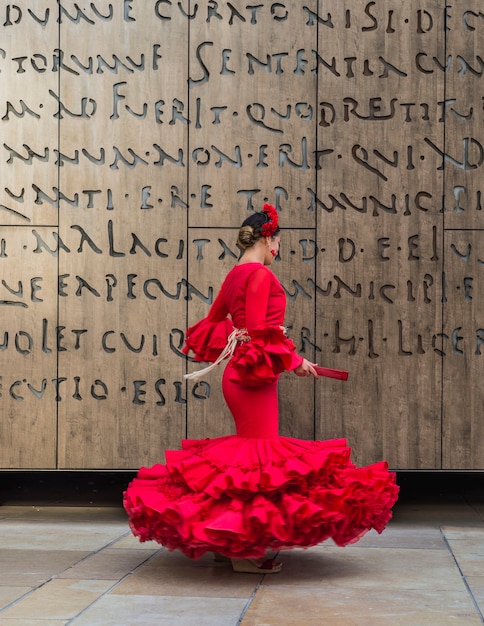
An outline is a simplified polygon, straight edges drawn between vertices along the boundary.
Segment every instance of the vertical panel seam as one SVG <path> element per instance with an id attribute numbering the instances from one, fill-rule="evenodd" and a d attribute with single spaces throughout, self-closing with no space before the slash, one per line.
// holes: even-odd
<path id="1" fill-rule="evenodd" d="M 187 286 L 189 278 L 189 229 L 190 207 L 190 188 L 189 190 L 190 178 L 189 173 L 191 160 L 187 159 L 186 168 L 186 225 L 185 233 L 186 241 L 186 256 L 185 271 Z M 190 31 L 191 21 L 187 19 L 186 56 L 187 63 L 186 90 L 187 108 L 188 120 L 191 120 L 190 84 L 189 80 L 190 74 Z M 185 404 L 185 438 L 188 438 L 188 421 L 189 411 L 188 382 L 185 378 L 185 396 L 187 400 Z M 186 127 L 186 144 L 188 153 L 190 143 L 190 122 Z M 185 307 L 185 329 L 188 328 L 188 320 L 189 302 L 186 298 Z M 188 373 L 188 361 L 186 358 L 183 367 L 184 373 Z M 191 14 L 191 6 L 192 0 L 189 0 L 189 14 Z"/>
<path id="2" fill-rule="evenodd" d="M 440 375 L 441 373 L 440 390 L 440 469 L 444 469 L 444 389 L 445 357 L 443 348 L 444 336 L 444 312 L 445 300 L 444 296 L 445 276 L 445 217 L 447 201 L 446 194 L 446 165 L 445 156 L 443 156 L 442 199 L 442 216 L 441 225 L 442 229 L 441 250 L 442 258 L 441 281 L 441 305 L 440 309 L 441 341 L 441 352 Z M 447 42 L 448 38 L 446 24 L 446 7 L 444 3 L 443 10 L 444 38 L 444 58 L 447 58 Z M 448 116 L 444 115 L 443 124 L 443 153 L 446 154 L 446 139 L 447 117 Z M 447 73 L 444 71 L 443 86 L 443 96 L 444 102 L 446 101 L 447 87 Z"/>
<path id="3" fill-rule="evenodd" d="M 55 448 L 55 469 L 59 470 L 59 436 L 60 432 L 59 421 L 59 403 L 56 393 L 55 406 L 56 433 Z M 60 271 L 60 247 L 58 246 L 56 269 L 57 276 L 56 285 L 56 325 L 60 326 L 60 299 L 58 287 L 58 283 Z M 58 25 L 57 32 L 58 42 L 57 46 L 60 51 L 61 43 L 61 21 L 60 17 L 61 13 L 60 4 L 58 3 L 58 12 L 57 19 Z M 58 154 L 60 154 L 61 144 L 61 135 L 60 131 L 61 125 L 61 115 L 59 115 L 57 121 L 57 142 Z M 60 193 L 57 193 L 57 230 L 59 236 L 60 234 Z M 58 96 L 60 103 L 61 91 L 61 67 L 59 66 L 57 81 Z M 59 379 L 60 371 L 59 355 L 60 353 L 56 346 L 56 378 Z M 56 173 L 57 187 L 60 191 L 60 159 L 59 158 L 56 165 L 57 171 Z"/>
<path id="4" fill-rule="evenodd" d="M 315 117 L 314 121 L 315 127 L 315 133 L 316 151 L 317 149 L 319 140 L 318 125 L 318 107 L 319 79 L 320 73 L 316 71 L 315 78 L 315 86 L 314 103 Z M 317 381 L 313 380 L 313 440 L 316 440 L 317 430 L 316 422 L 317 418 L 316 412 L 317 408 Z M 317 310 L 318 294 L 316 290 L 315 294 L 313 312 L 313 334 L 315 346 L 317 344 Z M 316 43 L 315 47 L 319 58 L 320 53 L 319 46 L 319 27 L 320 5 L 320 0 L 317 0 L 316 9 L 317 13 L 316 28 Z M 319 228 L 318 219 L 318 203 L 315 201 L 314 208 L 315 213 L 314 220 L 314 225 L 315 241 L 318 241 Z M 317 169 L 315 166 L 314 171 L 314 181 L 313 179 L 315 198 L 319 197 Z M 316 253 L 313 271 L 314 282 L 318 285 L 318 266 L 319 262 Z M 316 362 L 316 352 L 314 348 L 313 353 L 313 358 Z"/>

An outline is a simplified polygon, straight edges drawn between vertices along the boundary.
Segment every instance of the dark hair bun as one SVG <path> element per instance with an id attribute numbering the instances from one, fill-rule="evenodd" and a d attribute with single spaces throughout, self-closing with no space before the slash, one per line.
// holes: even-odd
<path id="1" fill-rule="evenodd" d="M 247 225 L 240 228 L 237 243 L 241 248 L 245 249 L 250 247 L 254 245 L 258 238 L 260 238 L 260 234 L 256 235 L 252 226 Z"/>

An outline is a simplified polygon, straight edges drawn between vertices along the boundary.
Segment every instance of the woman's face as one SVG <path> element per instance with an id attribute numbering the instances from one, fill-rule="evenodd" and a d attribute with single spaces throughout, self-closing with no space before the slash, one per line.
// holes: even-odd
<path id="1" fill-rule="evenodd" d="M 266 265 L 270 265 L 279 252 L 281 237 L 280 239 L 280 235 L 276 235 L 276 236 L 268 238 L 268 245 L 266 257 Z"/>

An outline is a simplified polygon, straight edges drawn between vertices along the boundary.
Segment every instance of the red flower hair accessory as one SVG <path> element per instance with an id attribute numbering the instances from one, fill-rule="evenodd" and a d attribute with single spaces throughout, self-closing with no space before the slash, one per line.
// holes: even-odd
<path id="1" fill-rule="evenodd" d="M 274 206 L 267 203 L 263 205 L 263 211 L 261 211 L 265 214 L 267 222 L 262 225 L 261 232 L 262 236 L 267 237 L 272 237 L 278 228 L 278 215 L 277 211 Z"/>

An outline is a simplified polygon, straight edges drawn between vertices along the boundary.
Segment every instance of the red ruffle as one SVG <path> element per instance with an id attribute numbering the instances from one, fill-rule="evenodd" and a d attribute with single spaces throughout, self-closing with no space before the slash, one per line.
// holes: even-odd
<path id="1" fill-rule="evenodd" d="M 185 341 L 185 345 L 182 350 L 184 354 L 188 354 L 190 350 L 194 352 L 196 361 L 203 362 L 215 362 L 227 343 L 228 337 L 234 328 L 231 319 L 225 318 L 220 321 L 212 322 L 204 318 L 188 329 L 186 333 Z"/>
<path id="2" fill-rule="evenodd" d="M 295 344 L 285 336 L 283 331 L 279 326 L 258 331 L 251 331 L 251 340 L 238 346 L 230 363 L 232 368 L 229 377 L 230 381 L 250 386 L 261 386 L 276 381 L 281 373 L 293 368 L 296 349 Z"/>
<path id="3" fill-rule="evenodd" d="M 141 541 L 154 540 L 172 550 L 179 549 L 191 558 L 198 558 L 208 551 L 216 551 L 231 557 L 256 558 L 271 550 L 313 546 L 331 537 L 340 546 L 356 541 L 372 527 L 380 534 L 391 517 L 391 509 L 397 498 L 398 486 L 385 461 L 357 469 L 350 461 L 350 450 L 343 439 L 316 442 L 281 437 L 272 439 L 257 439 L 228 436 L 215 439 L 182 442 L 183 450 L 166 452 L 167 464 L 141 469 L 124 494 L 124 504 L 133 532 Z"/>

